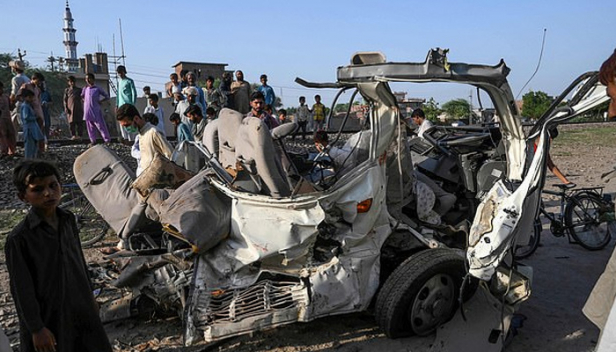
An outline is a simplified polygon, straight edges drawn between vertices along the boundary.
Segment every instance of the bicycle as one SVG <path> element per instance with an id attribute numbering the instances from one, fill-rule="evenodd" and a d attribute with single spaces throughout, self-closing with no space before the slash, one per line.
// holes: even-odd
<path id="1" fill-rule="evenodd" d="M 594 187 L 570 189 L 565 184 L 554 184 L 558 191 L 545 190 L 541 193 L 560 197 L 560 210 L 557 214 L 546 211 L 543 199 L 541 203 L 540 212 L 549 220 L 551 233 L 558 238 L 566 235 L 570 243 L 580 245 L 584 248 L 592 251 L 604 248 L 611 240 L 610 224 L 614 222 L 614 205 L 610 195 L 603 195 L 603 187 Z M 526 258 L 533 254 L 539 245 L 541 234 L 543 227 L 538 215 L 534 225 L 534 229 L 527 246 L 517 246 L 514 253 L 516 259 Z"/>
<path id="2" fill-rule="evenodd" d="M 63 189 L 63 193 L 59 207 L 71 211 L 76 217 L 80 240 L 82 248 L 89 248 L 106 236 L 110 227 L 107 223 L 87 199 L 77 184 L 73 183 L 62 185 Z"/>

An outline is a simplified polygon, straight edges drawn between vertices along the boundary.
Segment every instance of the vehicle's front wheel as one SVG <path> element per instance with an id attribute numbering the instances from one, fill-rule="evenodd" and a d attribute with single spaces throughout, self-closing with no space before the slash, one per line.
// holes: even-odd
<path id="1" fill-rule="evenodd" d="M 381 289 L 378 295 L 375 309 L 376 319 L 381 328 L 389 338 L 397 338 L 412 335 L 425 335 L 429 334 L 452 317 L 458 305 L 458 299 L 461 286 L 465 273 L 464 258 L 452 250 L 443 248 L 425 250 L 415 254 L 402 263 L 389 277 Z"/>

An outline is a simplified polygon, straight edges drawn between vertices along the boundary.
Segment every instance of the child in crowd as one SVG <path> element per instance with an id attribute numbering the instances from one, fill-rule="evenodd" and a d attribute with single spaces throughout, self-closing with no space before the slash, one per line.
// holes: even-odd
<path id="1" fill-rule="evenodd" d="M 173 123 L 176 128 L 176 132 L 177 140 L 178 144 L 184 141 L 194 141 L 190 129 L 190 127 L 181 121 L 181 116 L 177 113 L 172 113 L 169 120 Z"/>
<path id="2" fill-rule="evenodd" d="M 78 235 L 75 216 L 71 213 L 58 207 L 61 196 L 61 188 L 59 172 L 53 165 L 45 161 L 33 160 L 24 160 L 14 170 L 13 181 L 20 199 L 31 206 L 27 215 L 9 234 L 5 247 L 6 259 L 10 280 L 10 286 L 20 323 L 20 350 L 29 352 L 40 351 L 94 351 L 99 352 L 112 351 L 105 331 L 99 317 Z"/>
<path id="3" fill-rule="evenodd" d="M 285 109 L 282 109 L 278 110 L 278 116 L 279 122 L 281 125 L 284 124 L 293 122 L 291 120 L 287 118 L 287 112 Z"/>
<path id="4" fill-rule="evenodd" d="M 316 132 L 324 129 L 324 125 L 326 116 L 326 110 L 325 106 L 321 102 L 321 96 L 316 94 L 314 98 L 315 102 L 311 110 L 313 115 L 313 131 Z"/>
<path id="5" fill-rule="evenodd" d="M 211 122 L 212 120 L 216 119 L 216 115 L 217 111 L 212 107 L 208 107 L 206 110 L 206 115 L 207 123 Z"/>
<path id="6" fill-rule="evenodd" d="M 164 125 L 164 112 L 163 108 L 159 104 L 159 98 L 157 94 L 150 94 L 148 97 L 148 107 L 147 105 L 144 111 L 144 114 L 149 113 L 156 115 L 158 123 L 153 124 L 156 128 L 162 135 L 166 137 L 166 133 Z"/>
<path id="7" fill-rule="evenodd" d="M 35 96 L 34 92 L 26 88 L 21 88 L 18 95 L 22 100 L 22 104 L 20 108 L 24 145 L 24 154 L 25 158 L 36 158 L 39 150 L 39 141 L 44 140 L 44 136 L 40 128 L 36 114 L 32 106 Z"/>

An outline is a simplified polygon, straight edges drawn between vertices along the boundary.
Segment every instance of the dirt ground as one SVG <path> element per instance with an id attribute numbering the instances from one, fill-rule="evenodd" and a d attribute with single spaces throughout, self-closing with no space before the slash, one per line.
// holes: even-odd
<path id="1" fill-rule="evenodd" d="M 578 352 L 593 351 L 599 332 L 583 315 L 581 309 L 595 282 L 601 273 L 614 247 L 614 240 L 603 250 L 591 252 L 575 244 L 569 244 L 566 237 L 557 238 L 551 234 L 546 225 L 542 234 L 541 244 L 536 253 L 523 263 L 533 267 L 532 297 L 523 304 L 518 312 L 527 318 L 510 345 L 503 350 L 509 352 L 529 352 L 538 351 Z M 177 318 L 133 319 L 107 324 L 106 328 L 115 351 L 252 351 L 256 352 L 337 351 L 430 351 L 435 335 L 394 340 L 389 340 L 381 333 L 372 316 L 368 313 L 323 318 L 309 323 L 295 324 L 228 340 L 209 346 L 201 345 L 188 348 L 181 347 L 181 321 Z M 600 174 L 609 170 L 616 162 L 616 144 L 608 144 L 616 128 L 609 126 L 609 134 L 602 139 L 588 138 L 588 127 L 561 127 L 561 137 L 555 141 L 551 154 L 556 164 L 579 186 L 606 186 L 606 192 L 613 194 L 616 190 L 616 180 L 605 185 L 600 179 Z M 11 338 L 15 339 L 16 317 L 11 313 L 6 266 L 0 264 L 0 322 Z M 94 261 L 102 259 L 98 249 L 86 250 L 87 259 Z M 548 188 L 558 180 L 550 174 L 546 182 Z M 5 200 L 10 194 L 4 191 L 1 198 Z M 603 133 L 606 128 L 598 127 Z"/>

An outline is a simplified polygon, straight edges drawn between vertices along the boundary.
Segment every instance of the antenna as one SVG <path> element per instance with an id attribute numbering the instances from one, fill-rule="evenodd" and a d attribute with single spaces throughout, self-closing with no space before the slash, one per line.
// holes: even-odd
<path id="1" fill-rule="evenodd" d="M 544 49 L 546 34 L 547 30 L 548 29 L 544 28 L 542 43 L 538 62 L 536 68 L 534 72 L 529 79 L 520 90 L 516 96 L 515 100 L 517 100 L 519 96 L 524 89 L 530 82 L 534 77 L 538 71 L 541 62 Z"/>
<path id="2" fill-rule="evenodd" d="M 119 22 L 120 35 L 121 47 L 121 55 L 122 63 L 125 67 L 125 56 L 123 39 L 122 26 L 121 19 L 120 17 Z"/>
<path id="3" fill-rule="evenodd" d="M 113 56 L 114 69 L 115 77 L 115 81 L 116 81 L 115 86 L 110 76 L 109 81 L 112 89 L 116 95 L 117 97 L 117 86 L 119 86 L 118 78 L 117 73 L 117 61 L 118 59 L 116 55 L 115 44 L 115 34 L 112 34 Z"/>

